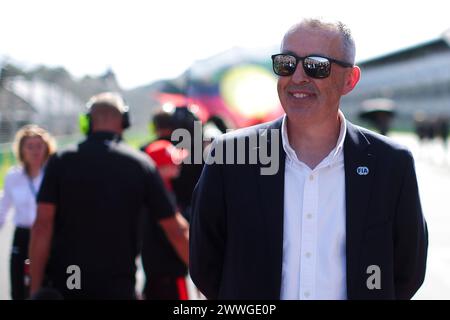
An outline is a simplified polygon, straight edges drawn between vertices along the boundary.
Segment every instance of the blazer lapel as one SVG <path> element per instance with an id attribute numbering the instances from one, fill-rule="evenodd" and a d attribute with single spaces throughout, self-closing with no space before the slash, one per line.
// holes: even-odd
<path id="1" fill-rule="evenodd" d="M 375 172 L 375 156 L 371 154 L 369 149 L 370 143 L 362 132 L 358 128 L 347 121 L 347 133 L 344 145 L 345 186 L 346 196 L 346 252 L 347 274 L 347 290 L 348 298 L 352 299 L 357 286 L 356 280 L 361 272 L 359 263 L 361 246 L 365 217 L 370 199 L 372 183 Z"/>
<path id="2" fill-rule="evenodd" d="M 258 170 L 258 185 L 260 193 L 260 206 L 266 230 L 265 234 L 267 235 L 266 239 L 262 239 L 266 245 L 267 251 L 266 256 L 263 261 L 264 268 L 269 272 L 263 272 L 270 277 L 263 280 L 266 281 L 267 294 L 269 299 L 280 299 L 282 267 L 283 233 L 284 197 L 284 183 L 285 161 L 285 154 L 282 145 L 281 129 L 282 117 L 269 126 L 266 131 L 259 134 L 259 138 L 266 133 L 269 147 L 272 143 L 277 143 L 278 155 L 277 159 L 279 166 L 277 173 L 273 175 L 261 175 L 260 170 L 261 166 L 257 166 Z M 271 130 L 276 129 L 279 135 L 275 137 L 277 141 L 272 141 Z"/>

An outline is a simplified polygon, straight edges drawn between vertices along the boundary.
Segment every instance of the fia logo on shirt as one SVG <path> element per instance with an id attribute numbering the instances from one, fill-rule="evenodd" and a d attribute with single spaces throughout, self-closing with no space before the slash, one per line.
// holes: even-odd
<path id="1" fill-rule="evenodd" d="M 358 175 L 363 176 L 368 175 L 369 171 L 368 167 L 362 166 L 361 166 L 356 169 L 358 170 L 356 170 Z"/>

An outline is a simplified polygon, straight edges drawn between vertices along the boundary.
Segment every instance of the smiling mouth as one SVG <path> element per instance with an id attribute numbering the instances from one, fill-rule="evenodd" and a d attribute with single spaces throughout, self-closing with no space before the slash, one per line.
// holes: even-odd
<path id="1" fill-rule="evenodd" d="M 314 94 L 306 93 L 288 93 L 293 97 L 299 99 L 303 99 L 312 97 L 313 95 Z"/>

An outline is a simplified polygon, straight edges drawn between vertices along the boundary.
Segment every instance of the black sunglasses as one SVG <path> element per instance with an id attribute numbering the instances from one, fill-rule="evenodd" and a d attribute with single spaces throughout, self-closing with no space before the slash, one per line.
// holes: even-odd
<path id="1" fill-rule="evenodd" d="M 343 67 L 353 67 L 353 64 L 330 58 L 318 55 L 312 55 L 304 57 L 298 57 L 294 55 L 290 54 L 276 54 L 271 56 L 273 64 L 273 69 L 275 73 L 280 76 L 290 76 L 294 74 L 298 64 L 301 59 L 302 61 L 302 65 L 305 72 L 308 76 L 312 78 L 321 79 L 325 78 L 329 76 L 331 71 L 331 62 L 335 63 Z"/>

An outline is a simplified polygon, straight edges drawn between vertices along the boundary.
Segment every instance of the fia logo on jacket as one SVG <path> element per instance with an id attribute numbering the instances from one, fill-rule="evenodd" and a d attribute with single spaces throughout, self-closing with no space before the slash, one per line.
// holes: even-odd
<path id="1" fill-rule="evenodd" d="M 369 171 L 369 168 L 365 166 L 362 166 L 358 167 L 356 171 L 358 175 L 363 176 L 364 176 L 368 175 Z"/>

